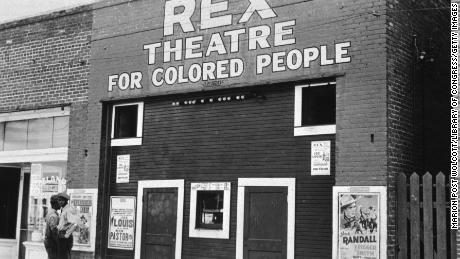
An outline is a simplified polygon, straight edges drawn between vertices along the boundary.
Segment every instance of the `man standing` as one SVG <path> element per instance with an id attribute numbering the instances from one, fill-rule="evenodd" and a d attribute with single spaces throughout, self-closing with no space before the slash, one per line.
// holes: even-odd
<path id="1" fill-rule="evenodd" d="M 58 258 L 61 259 L 66 259 L 71 258 L 70 252 L 72 248 L 73 244 L 73 236 L 72 234 L 68 235 L 66 235 L 66 230 L 64 229 L 60 231 L 58 229 Z M 59 219 L 59 221 L 66 221 L 66 217 L 67 211 L 69 208 L 68 202 L 70 198 L 67 194 L 62 192 L 57 194 L 59 203 L 61 210 L 61 215 Z M 58 225 L 60 225 L 60 223 L 65 223 L 63 222 L 59 222 Z"/>
<path id="2" fill-rule="evenodd" d="M 50 199 L 51 208 L 49 209 L 45 219 L 46 225 L 44 244 L 48 255 L 48 259 L 58 259 L 58 233 L 57 226 L 59 222 L 59 216 L 57 212 L 60 208 L 58 196 L 53 194 Z"/>

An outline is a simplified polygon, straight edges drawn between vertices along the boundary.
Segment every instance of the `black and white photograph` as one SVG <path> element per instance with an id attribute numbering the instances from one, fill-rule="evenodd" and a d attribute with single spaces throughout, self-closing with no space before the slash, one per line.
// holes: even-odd
<path id="1" fill-rule="evenodd" d="M 459 22 L 460 0 L 0 0 L 0 223 L 0 258 L 10 259 L 407 259 L 460 259 L 459 208 Z"/>

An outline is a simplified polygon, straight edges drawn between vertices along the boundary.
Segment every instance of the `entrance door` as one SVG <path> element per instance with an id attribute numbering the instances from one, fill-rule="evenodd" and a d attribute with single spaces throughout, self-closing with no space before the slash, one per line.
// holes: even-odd
<path id="1" fill-rule="evenodd" d="M 0 170 L 0 174 L 2 178 L 2 181 L 0 181 L 0 222 L 3 222 L 0 225 L 0 238 L 9 239 L 16 239 L 16 233 L 18 205 L 20 177 L 21 175 L 20 168 L 14 168 L 2 167 Z"/>
<path id="2" fill-rule="evenodd" d="M 178 188 L 145 188 L 143 194 L 142 229 L 141 258 L 164 259 L 170 259 L 175 258 L 176 238 L 177 209 L 178 199 Z"/>
<path id="3" fill-rule="evenodd" d="M 18 244 L 19 236 L 18 238 L 19 231 L 18 220 L 20 211 L 18 206 L 22 201 L 22 197 L 20 196 L 21 180 L 21 169 L 12 167 L 0 167 L 0 175 L 2 179 L 0 182 L 0 222 L 2 222 L 0 225 L 0 255 L 2 255 L 6 258 L 17 258 L 18 254 Z"/>
<path id="4" fill-rule="evenodd" d="M 286 258 L 287 246 L 287 199 L 288 187 L 264 187 L 246 186 L 245 190 L 244 207 L 244 239 L 243 248 L 244 258 L 251 259 L 282 259 Z"/>

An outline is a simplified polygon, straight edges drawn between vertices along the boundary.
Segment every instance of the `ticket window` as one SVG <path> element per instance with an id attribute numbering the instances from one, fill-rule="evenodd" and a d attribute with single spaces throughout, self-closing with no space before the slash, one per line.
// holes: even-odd
<path id="1" fill-rule="evenodd" d="M 224 191 L 197 191 L 197 209 L 196 226 L 197 228 L 218 229 L 222 229 L 223 215 L 223 205 Z"/>
<path id="2" fill-rule="evenodd" d="M 208 238 L 229 239 L 230 206 L 230 202 L 231 182 L 203 182 L 201 183 L 191 183 L 189 230 L 189 236 L 196 238 Z"/>

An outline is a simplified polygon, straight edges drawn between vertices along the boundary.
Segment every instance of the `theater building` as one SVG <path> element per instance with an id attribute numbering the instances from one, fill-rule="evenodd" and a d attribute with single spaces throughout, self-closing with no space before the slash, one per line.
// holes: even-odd
<path id="1" fill-rule="evenodd" d="M 10 183 L 4 193 L 19 193 L 7 201 L 17 227 L 0 232 L 0 250 L 7 246 L 8 255 L 32 258 L 28 251 L 44 254 L 38 234 L 43 196 L 65 188 L 81 199 L 75 204 L 92 222 L 89 237 L 78 232 L 72 258 L 342 258 L 358 254 L 372 258 L 397 258 L 398 249 L 397 212 L 396 178 L 399 174 L 430 171 L 448 173 L 449 151 L 448 99 L 448 1 L 372 0 L 340 1 L 254 0 L 103 0 L 92 5 L 31 19 L 0 25 L 0 81 L 8 87 L 0 87 L 0 175 Z M 365 230 L 345 221 L 349 212 L 358 209 L 370 220 Z M 44 182 L 44 176 L 53 176 L 63 182 Z M 33 187 L 31 179 L 40 180 L 41 185 Z"/>
<path id="2" fill-rule="evenodd" d="M 448 9 L 427 13 L 406 10 L 445 7 L 445 2 L 416 3 L 412 1 L 286 1 L 259 0 L 249 1 L 139 1 L 111 1 L 95 4 L 91 50 L 90 95 L 89 114 L 95 114 L 91 125 L 101 129 L 101 142 L 99 188 L 101 235 L 96 253 L 105 258 L 149 258 L 154 255 L 166 258 L 331 258 L 333 242 L 333 186 L 352 186 L 383 189 L 379 212 L 383 217 L 377 237 L 375 258 L 394 258 L 396 251 L 396 224 L 395 177 L 397 173 L 428 169 L 448 164 L 443 136 L 421 135 L 423 126 L 429 122 L 435 132 L 444 126 L 441 104 L 434 101 L 445 95 L 446 75 L 440 70 L 448 64 L 442 54 L 448 48 L 441 40 L 447 27 L 441 15 Z M 436 57 L 434 63 L 422 61 L 419 56 L 422 50 Z M 421 107 L 430 104 L 430 109 L 422 114 Z M 344 206 L 347 196 L 341 196 L 340 204 Z M 422 155 L 419 149 L 428 150 Z"/>

